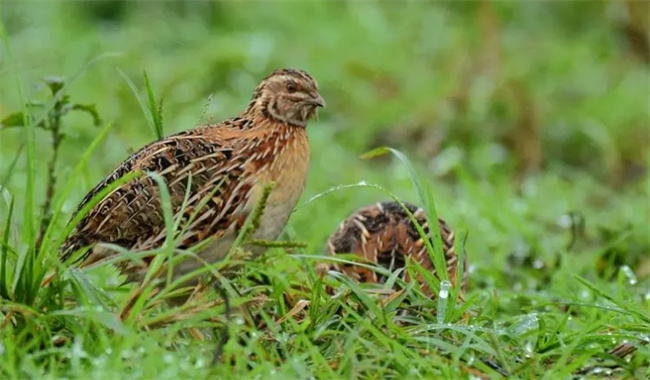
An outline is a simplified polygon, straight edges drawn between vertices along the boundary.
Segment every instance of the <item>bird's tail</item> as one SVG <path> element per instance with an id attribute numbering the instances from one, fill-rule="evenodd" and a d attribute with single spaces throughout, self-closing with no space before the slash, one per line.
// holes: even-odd
<path id="1" fill-rule="evenodd" d="M 59 249 L 59 256 L 61 261 L 65 263 L 72 258 L 74 254 L 83 248 L 89 245 L 88 241 L 81 236 L 72 236 L 67 239 L 61 246 Z M 78 259 L 79 260 L 83 259 L 83 256 Z"/>

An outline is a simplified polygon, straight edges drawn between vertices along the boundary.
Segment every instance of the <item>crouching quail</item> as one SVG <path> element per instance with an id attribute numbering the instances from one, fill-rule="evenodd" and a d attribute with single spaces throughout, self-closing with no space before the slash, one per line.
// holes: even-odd
<path id="1" fill-rule="evenodd" d="M 348 253 L 358 255 L 372 264 L 383 267 L 391 271 L 404 268 L 407 258 L 417 261 L 424 269 L 435 273 L 435 268 L 423 240 L 405 210 L 397 202 L 382 202 L 359 209 L 343 221 L 339 229 L 331 235 L 327 243 L 326 254 L 331 255 Z M 321 273 L 331 270 L 340 271 L 359 282 L 374 283 L 384 283 L 386 277 L 364 266 L 335 263 L 318 263 L 316 272 Z M 458 258 L 454 249 L 455 234 L 443 220 L 438 219 L 442 240 L 442 246 L 447 268 L 451 282 L 456 285 Z M 423 210 L 413 205 L 406 203 L 404 204 L 413 215 L 424 231 L 429 236 L 429 227 Z M 425 294 L 432 297 L 433 293 L 423 276 L 418 275 L 416 279 L 420 283 Z M 467 264 L 460 285 L 464 289 L 467 279 Z M 408 274 L 402 273 L 407 282 L 412 281 Z"/>

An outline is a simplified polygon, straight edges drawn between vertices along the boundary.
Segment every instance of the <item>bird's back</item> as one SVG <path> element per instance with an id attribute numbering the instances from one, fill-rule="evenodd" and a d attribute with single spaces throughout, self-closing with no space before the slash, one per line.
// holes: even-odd
<path id="1" fill-rule="evenodd" d="M 327 245 L 327 253 L 331 255 L 339 253 L 351 253 L 361 256 L 366 260 L 393 271 L 404 267 L 407 258 L 417 261 L 423 268 L 435 274 L 435 267 L 426 248 L 424 241 L 404 209 L 397 202 L 383 202 L 359 209 L 342 223 L 340 227 L 329 239 Z M 455 234 L 443 219 L 438 219 L 438 225 L 442 239 L 442 247 L 445 258 L 448 273 L 453 282 L 456 283 L 456 270 L 458 262 L 454 247 Z M 366 267 L 347 264 L 339 265 L 334 269 L 339 269 L 351 277 L 363 282 L 378 283 L 384 283 L 386 277 Z M 423 229 L 426 235 L 430 237 L 430 230 L 423 210 L 413 205 L 404 203 Z M 418 276 L 417 280 L 423 285 L 423 290 L 431 296 L 431 291 L 422 276 Z M 409 280 L 408 273 L 405 279 Z"/>
<path id="2" fill-rule="evenodd" d="M 243 224 L 265 182 L 284 178 L 286 159 L 280 152 L 291 158 L 296 150 L 309 153 L 304 128 L 269 126 L 255 126 L 251 120 L 236 118 L 218 124 L 186 131 L 149 144 L 130 157 L 88 193 L 77 209 L 76 215 L 98 194 L 110 187 L 112 183 L 130 173 L 141 172 L 139 176 L 118 186 L 102 198 L 77 225 L 74 234 L 69 237 L 62 247 L 62 258 L 66 259 L 79 248 L 92 245 L 99 242 L 115 244 L 132 251 L 140 251 L 160 247 L 167 237 L 159 187 L 155 179 L 146 173 L 154 173 L 163 178 L 168 188 L 173 218 L 181 220 L 179 231 L 185 229 L 183 236 L 177 236 L 177 248 L 186 248 L 208 238 L 217 238 L 228 231 L 236 233 Z M 84 266 L 115 253 L 109 250 L 95 248 L 81 258 Z M 299 177 L 294 182 L 303 187 L 306 174 L 302 164 Z M 283 207 L 275 204 L 277 196 L 270 199 L 270 207 Z M 289 211 L 284 210 L 293 207 L 295 202 L 282 208 L 288 218 Z M 294 181 L 285 181 L 284 187 Z M 217 254 L 223 257 L 224 251 Z"/>

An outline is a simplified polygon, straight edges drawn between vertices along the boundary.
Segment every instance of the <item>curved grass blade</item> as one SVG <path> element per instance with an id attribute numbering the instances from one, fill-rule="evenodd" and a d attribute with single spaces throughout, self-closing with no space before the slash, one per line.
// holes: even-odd
<path id="1" fill-rule="evenodd" d="M 157 108 L 156 103 L 152 88 L 146 71 L 143 72 L 149 105 L 149 109 L 150 113 L 157 139 L 162 139 L 163 135 L 162 110 L 162 97 L 158 107 Z"/>
<path id="2" fill-rule="evenodd" d="M 625 301 L 612 296 L 597 287 L 587 280 L 582 277 L 578 275 L 572 275 L 577 280 L 583 285 L 598 295 L 604 298 L 613 303 L 617 306 L 640 319 L 646 323 L 650 323 L 650 315 L 647 314 L 633 305 L 628 303 Z"/>
<path id="3" fill-rule="evenodd" d="M 127 74 L 118 68 L 117 69 L 118 72 L 129 86 L 141 107 L 142 110 L 145 115 L 145 117 L 157 140 L 161 139 L 163 137 L 162 130 L 158 130 L 155 122 L 152 116 L 154 112 L 149 112 L 149 108 L 145 102 L 141 97 L 138 90 L 132 80 L 128 76 Z"/>
<path id="4" fill-rule="evenodd" d="M 174 226 L 172 202 L 168 187 L 166 181 L 159 173 L 149 172 L 148 175 L 155 180 L 158 186 L 165 227 L 166 238 L 163 247 L 163 252 L 167 257 L 167 284 L 170 284 L 172 280 L 173 272 L 174 234 Z M 154 259 L 154 261 L 149 269 L 145 278 L 144 283 L 147 283 L 150 279 L 151 274 L 157 272 L 158 268 L 154 263 L 162 265 L 162 259 L 158 260 Z"/>
<path id="5" fill-rule="evenodd" d="M 0 250 L 0 296 L 7 300 L 11 298 L 8 292 L 8 279 L 6 275 L 7 271 L 7 264 L 8 250 L 9 238 L 11 227 L 12 221 L 12 217 L 14 205 L 14 198 L 12 197 L 10 202 L 8 214 L 6 222 L 4 226 L 5 227 L 2 244 L 3 244 Z"/>
<path id="6" fill-rule="evenodd" d="M 25 131 L 27 150 L 26 184 L 25 188 L 23 218 L 23 237 L 26 249 L 19 259 L 19 261 L 26 262 L 28 270 L 31 266 L 34 258 L 32 253 L 34 244 L 36 237 L 34 218 L 34 187 L 35 165 L 35 128 L 32 122 L 27 103 L 28 103 L 23 84 L 22 77 L 12 53 L 7 32 L 1 18 L 0 21 L 0 38 L 2 39 L 10 69 L 16 82 L 15 84 L 18 92 Z M 20 267 L 22 272 L 22 264 Z"/>
<path id="7" fill-rule="evenodd" d="M 100 143 L 108 133 L 114 123 L 107 123 L 104 127 L 94 139 L 84 153 L 67 182 L 54 209 L 51 220 L 44 235 L 43 241 L 39 249 L 39 255 L 38 259 L 42 260 L 47 253 L 51 242 L 51 236 L 61 213 L 64 205 L 67 200 L 69 194 L 77 183 L 77 176 L 86 166 L 92 154 Z"/>
<path id="8" fill-rule="evenodd" d="M 395 156 L 407 169 L 415 186 L 429 223 L 429 229 L 432 235 L 433 245 L 431 245 L 426 234 L 419 233 L 424 241 L 430 256 L 434 264 L 440 280 L 449 280 L 442 245 L 442 238 L 438 223 L 438 219 L 433 192 L 431 185 L 428 181 L 422 182 L 419 177 L 415 169 L 408 158 L 401 151 L 388 147 L 379 147 L 361 156 L 361 159 L 368 159 L 389 153 Z M 406 210 L 403 204 L 399 204 Z"/>
<path id="9" fill-rule="evenodd" d="M 17 152 L 9 166 L 7 172 L 0 183 L 0 190 L 6 188 L 13 173 L 13 171 L 18 160 L 21 155 L 22 151 L 24 147 L 24 143 L 18 148 Z"/>

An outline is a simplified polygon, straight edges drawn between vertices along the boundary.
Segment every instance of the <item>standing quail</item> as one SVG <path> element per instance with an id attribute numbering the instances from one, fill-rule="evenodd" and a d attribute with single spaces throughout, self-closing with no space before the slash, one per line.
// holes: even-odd
<path id="1" fill-rule="evenodd" d="M 392 271 L 403 268 L 407 257 L 417 261 L 424 269 L 435 273 L 435 268 L 427 251 L 423 240 L 404 209 L 397 202 L 382 202 L 359 209 L 345 220 L 337 231 L 331 235 L 327 243 L 326 254 L 331 255 L 348 253 L 357 255 L 374 264 Z M 355 280 L 368 283 L 382 283 L 386 281 L 386 277 L 366 267 L 349 264 L 329 264 L 321 263 L 316 266 L 318 274 L 331 270 L 340 271 Z M 438 219 L 442 240 L 442 246 L 451 283 L 456 284 L 456 280 L 458 260 L 454 250 L 454 233 L 443 219 Z M 429 230 L 423 209 L 410 204 L 404 203 L 428 236 Z M 417 279 L 426 295 L 432 298 L 434 294 L 422 276 L 418 274 Z M 467 264 L 462 280 L 462 288 L 464 288 L 467 280 Z M 407 273 L 405 281 L 411 281 Z"/>
<path id="2" fill-rule="evenodd" d="M 97 194 L 119 178 L 134 172 L 153 172 L 164 178 L 169 190 L 174 220 L 181 220 L 179 231 L 184 231 L 182 236 L 177 236 L 176 248 L 185 249 L 207 240 L 197 255 L 210 264 L 223 259 L 230 249 L 248 216 L 269 183 L 274 182 L 275 186 L 269 196 L 257 230 L 251 237 L 256 239 L 273 240 L 279 236 L 304 188 L 309 165 L 309 142 L 305 127 L 309 120 L 317 116 L 317 107 L 325 107 L 325 101 L 319 93 L 316 81 L 305 70 L 281 69 L 273 72 L 255 88 L 252 99 L 245 110 L 238 116 L 212 125 L 202 126 L 173 135 L 147 145 L 131 156 L 85 196 L 72 218 Z M 118 245 L 132 252 L 140 252 L 161 247 L 167 238 L 158 183 L 146 174 L 130 180 L 108 193 L 85 216 L 60 248 L 60 255 L 63 260 L 78 256 L 73 254 L 84 248 L 91 247 L 77 261 L 82 266 L 115 257 L 116 251 L 95 245 L 100 242 Z M 119 266 L 129 281 L 141 281 L 148 267 L 123 260 Z M 199 260 L 188 258 L 174 267 L 174 278 L 203 266 Z M 250 248 L 258 256 L 264 248 Z M 186 207 L 181 207 L 188 192 Z M 151 262 L 149 257 L 144 259 L 145 265 Z M 191 189 L 187 189 L 191 177 Z M 204 199 L 208 203 L 200 207 Z"/>

